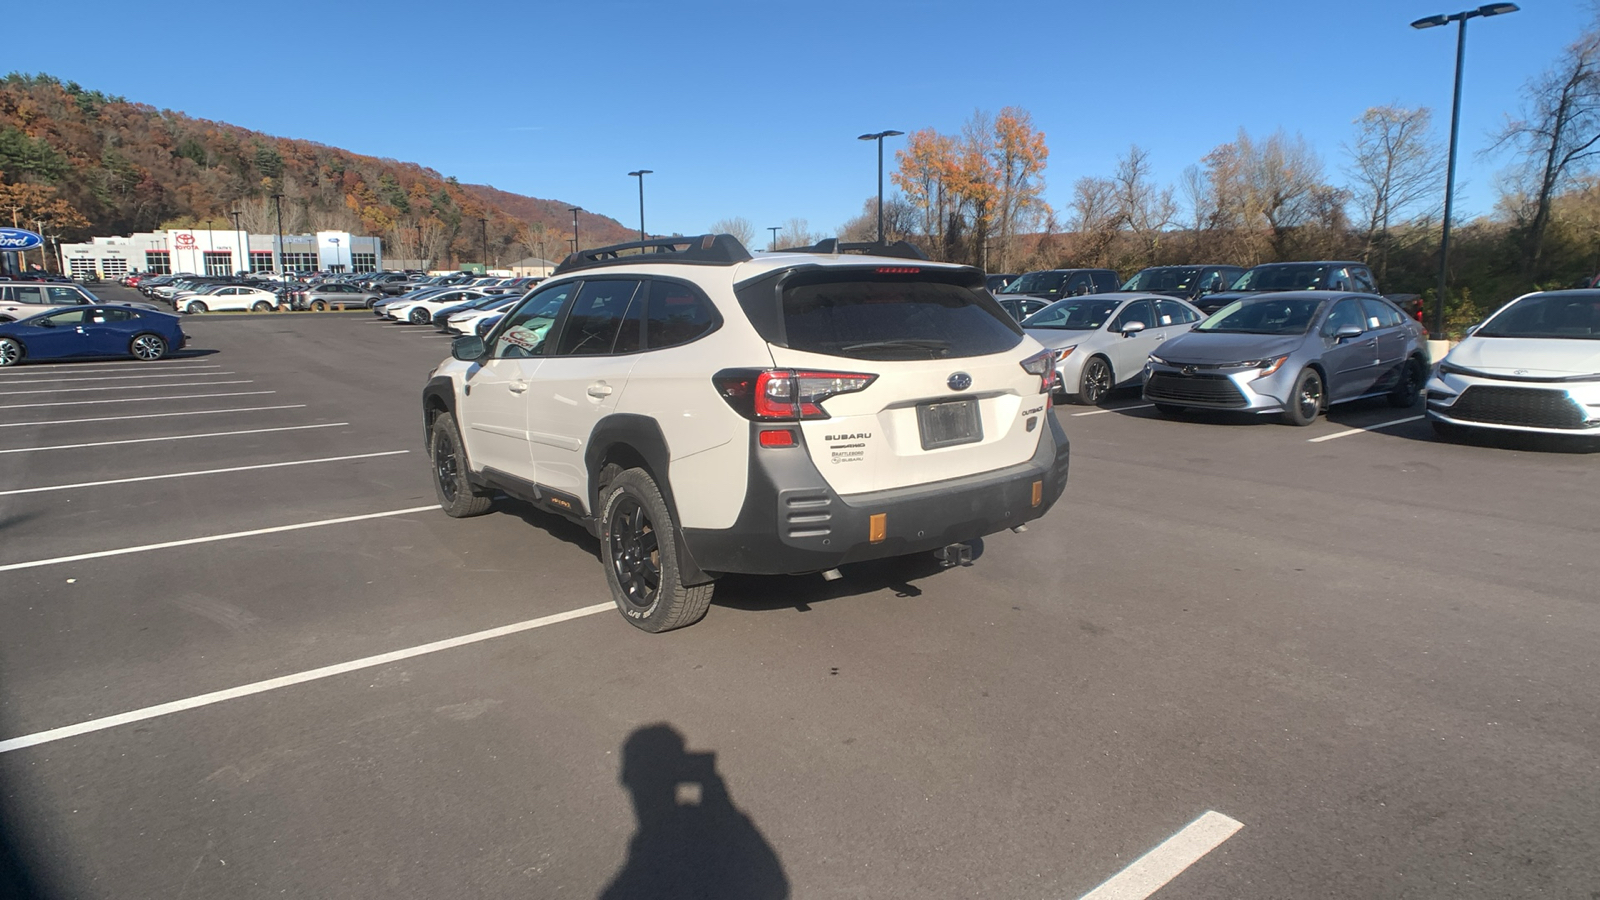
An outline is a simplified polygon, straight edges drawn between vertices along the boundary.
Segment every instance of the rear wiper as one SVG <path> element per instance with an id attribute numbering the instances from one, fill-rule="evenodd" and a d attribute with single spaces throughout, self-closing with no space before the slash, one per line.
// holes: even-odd
<path id="1" fill-rule="evenodd" d="M 847 351 L 908 348 L 927 351 L 931 354 L 930 358 L 936 358 L 949 352 L 952 344 L 948 341 L 928 339 L 895 339 L 855 343 L 842 346 L 841 351 Z"/>

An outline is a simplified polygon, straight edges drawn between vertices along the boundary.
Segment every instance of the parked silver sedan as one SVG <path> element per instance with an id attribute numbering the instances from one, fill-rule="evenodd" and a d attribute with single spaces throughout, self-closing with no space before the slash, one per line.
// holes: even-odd
<path id="1" fill-rule="evenodd" d="M 1095 405 L 1112 389 L 1139 384 L 1144 376 L 1147 357 L 1165 342 L 1185 332 L 1205 317 L 1187 301 L 1157 294 L 1123 292 L 1094 294 L 1058 300 L 1021 321 L 1025 331 L 1046 347 L 1057 351 L 1057 391 L 1085 404 Z"/>
<path id="2" fill-rule="evenodd" d="M 1382 297 L 1362 294 L 1337 294 L 1327 291 L 1298 291 L 1258 295 L 1232 301 L 1187 333 L 1167 343 L 1149 357 L 1144 394 L 1160 413 L 1173 414 L 1192 407 L 1281 414 L 1288 425 L 1308 425 L 1331 404 L 1385 395 L 1395 408 L 1415 406 L 1430 366 L 1424 328 Z"/>

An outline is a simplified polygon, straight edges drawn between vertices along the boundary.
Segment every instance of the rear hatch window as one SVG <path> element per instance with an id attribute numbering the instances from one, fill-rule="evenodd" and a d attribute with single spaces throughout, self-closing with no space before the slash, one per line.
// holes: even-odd
<path id="1" fill-rule="evenodd" d="M 757 285 L 740 292 L 742 302 L 768 342 L 795 350 L 861 360 L 938 360 L 985 356 L 1009 350 L 1022 342 L 1022 330 L 982 287 L 982 275 L 974 270 L 926 270 L 907 266 L 791 273 L 774 299 L 769 285 Z"/>

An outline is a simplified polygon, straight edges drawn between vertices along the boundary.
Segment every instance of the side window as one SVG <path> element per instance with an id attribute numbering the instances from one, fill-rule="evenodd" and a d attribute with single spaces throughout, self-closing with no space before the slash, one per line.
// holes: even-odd
<path id="1" fill-rule="evenodd" d="M 1106 293 L 1115 292 L 1120 289 L 1120 283 L 1114 274 L 1107 272 L 1098 272 L 1092 274 L 1092 280 L 1095 284 L 1094 291 L 1098 293 Z"/>
<path id="2" fill-rule="evenodd" d="M 48 287 L 47 292 L 50 303 L 62 305 L 75 305 L 88 302 L 79 291 L 70 287 Z"/>
<path id="3" fill-rule="evenodd" d="M 708 333 L 717 326 L 717 316 L 709 302 L 688 286 L 667 282 L 652 282 L 648 306 L 648 316 L 645 327 L 647 348 L 653 350 L 689 343 Z"/>
<path id="4" fill-rule="evenodd" d="M 1089 273 L 1081 272 L 1072 276 L 1068 281 L 1064 289 L 1064 296 L 1076 296 L 1094 292 L 1094 286 Z"/>
<path id="5" fill-rule="evenodd" d="M 583 283 L 567 317 L 554 356 L 609 354 L 615 344 L 630 303 L 640 284 L 637 280 L 589 280 Z"/>
<path id="6" fill-rule="evenodd" d="M 57 327 L 72 327 L 83 324 L 86 310 L 77 309 L 41 316 L 41 320 L 47 320 Z"/>
<path id="7" fill-rule="evenodd" d="M 1364 267 L 1354 267 L 1350 270 L 1357 290 L 1375 294 L 1379 292 L 1369 270 Z"/>
<path id="8" fill-rule="evenodd" d="M 39 287 L 33 286 L 16 285 L 11 288 L 13 299 L 19 303 L 44 305 L 44 293 Z M 79 300 L 74 296 L 73 300 L 63 301 L 65 303 L 75 303 Z"/>
<path id="9" fill-rule="evenodd" d="M 551 326 L 576 284 L 570 282 L 530 295 L 508 315 L 494 334 L 492 356 L 496 358 L 523 358 L 544 355 L 544 341 Z"/>
<path id="10" fill-rule="evenodd" d="M 1352 325 L 1366 331 L 1365 316 L 1358 301 L 1353 298 L 1347 298 L 1338 302 L 1331 312 L 1322 329 L 1322 334 L 1326 337 L 1332 337 L 1341 327 Z"/>
<path id="11" fill-rule="evenodd" d="M 1197 320 L 1196 315 L 1186 306 L 1175 301 L 1167 300 L 1162 300 L 1156 302 L 1158 324 L 1161 326 L 1189 324 Z"/>
<path id="12" fill-rule="evenodd" d="M 1362 303 L 1366 314 L 1369 327 L 1374 329 L 1392 327 L 1401 325 L 1403 320 L 1401 314 L 1391 305 L 1383 300 L 1363 298 Z"/>
<path id="13" fill-rule="evenodd" d="M 1114 332 L 1119 332 L 1125 329 L 1128 324 L 1136 321 L 1144 324 L 1147 328 L 1155 326 L 1156 322 L 1150 300 L 1137 300 L 1127 304 L 1117 316 L 1109 329 Z"/>
<path id="14" fill-rule="evenodd" d="M 132 320 L 135 316 L 131 310 L 118 308 L 95 308 L 87 311 L 88 321 L 97 324 L 117 322 L 124 322 Z"/>
<path id="15" fill-rule="evenodd" d="M 1355 289 L 1354 285 L 1349 276 L 1348 269 L 1343 268 L 1339 268 L 1330 273 L 1326 289 L 1340 291 L 1350 291 Z"/>

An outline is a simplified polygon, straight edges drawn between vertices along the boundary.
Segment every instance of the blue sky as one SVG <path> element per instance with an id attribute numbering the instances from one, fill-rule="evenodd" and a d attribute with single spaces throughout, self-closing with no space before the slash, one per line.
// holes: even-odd
<path id="1" fill-rule="evenodd" d="M 701 232 L 720 217 L 742 215 L 759 229 L 799 216 L 829 234 L 875 191 L 875 152 L 855 135 L 884 129 L 957 131 L 974 110 L 1029 109 L 1051 146 L 1046 199 L 1061 209 L 1080 175 L 1108 175 L 1130 143 L 1149 148 L 1159 177 L 1167 181 L 1243 128 L 1258 136 L 1280 128 L 1304 134 L 1337 181 L 1352 121 L 1370 106 L 1388 103 L 1433 106 L 1441 139 L 1448 125 L 1455 28 L 1414 31 L 1411 19 L 1467 7 L 1437 0 L 1209 0 L 1083 0 L 825 4 L 697 2 L 463 2 L 182 3 L 143 8 L 86 0 L 66 13 L 45 3 L 13 6 L 5 13 L 7 34 L 55 37 L 6 42 L 5 69 L 46 73 L 163 108 L 420 164 L 463 180 L 575 203 L 631 225 L 637 221 L 636 168 L 647 167 L 647 225 L 652 232 Z M 1522 12 L 1469 24 L 1459 209 L 1469 215 L 1489 212 L 1501 157 L 1483 158 L 1489 135 L 1518 105 L 1520 88 L 1575 37 L 1592 13 L 1585 0 L 1522 0 Z"/>

